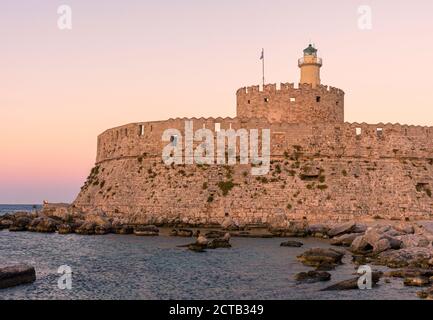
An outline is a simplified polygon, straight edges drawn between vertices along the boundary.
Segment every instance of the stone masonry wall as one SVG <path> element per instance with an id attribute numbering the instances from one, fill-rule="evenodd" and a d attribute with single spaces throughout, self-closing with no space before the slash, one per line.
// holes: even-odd
<path id="1" fill-rule="evenodd" d="M 277 88 L 276 84 L 265 85 L 262 90 L 257 86 L 242 88 L 237 91 L 237 116 L 243 118 L 251 118 L 255 117 L 267 119 L 270 122 L 303 123 L 344 123 L 344 91 L 333 87 L 321 86 L 314 88 L 308 84 L 300 84 L 299 88 L 295 88 L 294 84 L 286 83 Z"/>
<path id="2" fill-rule="evenodd" d="M 361 216 L 377 216 L 401 219 L 407 217 L 430 217 L 433 212 L 433 128 L 387 124 L 372 125 L 352 123 L 330 124 L 312 124 L 268 123 L 266 119 L 227 118 L 208 119 L 172 119 L 160 122 L 136 123 L 108 130 L 98 137 L 97 163 L 74 203 L 75 206 L 86 212 L 102 210 L 114 218 L 124 221 L 145 223 L 182 221 L 195 224 L 220 223 L 226 212 L 243 224 L 269 223 L 274 224 L 282 220 L 304 218 L 337 220 Z M 223 129 L 254 129 L 271 128 L 272 162 L 270 174 L 261 177 L 251 176 L 249 165 L 223 166 L 176 165 L 167 166 L 161 162 L 162 149 L 168 142 L 161 142 L 162 132 L 168 128 L 176 128 L 183 133 L 186 120 L 193 120 L 194 130 L 205 127 L 214 131 L 216 123 Z"/>

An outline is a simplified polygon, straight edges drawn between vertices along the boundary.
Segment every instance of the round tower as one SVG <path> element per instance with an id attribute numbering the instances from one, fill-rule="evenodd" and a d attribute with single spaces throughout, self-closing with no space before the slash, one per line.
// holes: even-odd
<path id="1" fill-rule="evenodd" d="M 301 75 L 300 84 L 311 84 L 313 88 L 321 84 L 320 77 L 320 69 L 322 66 L 322 59 L 317 56 L 317 49 L 310 44 L 304 51 L 304 56 L 298 60 L 298 65 L 301 70 Z"/>

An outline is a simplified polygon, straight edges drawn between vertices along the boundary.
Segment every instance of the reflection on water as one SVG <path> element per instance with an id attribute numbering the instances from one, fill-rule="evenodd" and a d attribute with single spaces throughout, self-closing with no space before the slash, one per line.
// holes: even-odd
<path id="1" fill-rule="evenodd" d="M 191 252 L 175 246 L 187 243 L 192 239 L 165 237 L 161 236 L 155 238 L 115 235 L 95 236 L 66 235 L 31 233 L 12 233 L 5 230 L 0 232 L 0 264 L 5 264 L 25 262 L 36 267 L 37 281 L 33 284 L 1 290 L 0 299 L 380 299 L 416 299 L 416 289 L 403 288 L 402 280 L 395 279 L 389 285 L 382 282 L 380 287 L 371 291 L 319 292 L 320 289 L 334 282 L 352 277 L 355 269 L 348 254 L 344 260 L 345 264 L 332 271 L 332 281 L 327 283 L 307 284 L 298 284 L 292 279 L 295 273 L 311 269 L 296 261 L 296 256 L 308 248 L 328 246 L 328 242 L 311 239 L 300 239 L 306 245 L 302 248 L 288 248 L 278 246 L 285 239 L 232 239 L 233 249 L 210 250 L 204 253 Z M 69 265 L 73 271 L 73 289 L 64 291 L 57 288 L 57 268 L 62 265 Z"/>

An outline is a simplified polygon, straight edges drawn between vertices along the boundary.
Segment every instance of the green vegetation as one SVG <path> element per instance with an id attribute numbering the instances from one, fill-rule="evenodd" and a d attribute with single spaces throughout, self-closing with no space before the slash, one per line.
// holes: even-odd
<path id="1" fill-rule="evenodd" d="M 230 181 L 222 181 L 218 183 L 218 186 L 222 192 L 223 196 L 227 196 L 231 189 L 235 186 L 232 180 L 228 180 Z"/>

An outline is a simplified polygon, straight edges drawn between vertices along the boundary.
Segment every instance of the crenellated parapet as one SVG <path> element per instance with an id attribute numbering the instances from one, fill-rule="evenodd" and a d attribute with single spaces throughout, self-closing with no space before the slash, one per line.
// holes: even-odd
<path id="1" fill-rule="evenodd" d="M 241 88 L 237 92 L 237 116 L 240 117 L 250 118 L 257 117 L 266 119 L 270 122 L 305 123 L 344 123 L 344 92 L 337 88 L 320 85 L 314 87 L 310 84 L 299 84 L 297 89 L 293 83 L 285 83 L 278 86 L 275 84 L 267 84 L 262 87 L 258 86 L 253 86 Z"/>
<path id="2" fill-rule="evenodd" d="M 134 123 L 107 130 L 98 137 L 97 163 L 108 160 L 146 155 L 153 158 L 160 158 L 164 147 L 168 143 L 162 140 L 162 135 L 166 129 L 177 129 L 181 135 L 185 136 L 185 122 L 192 121 L 194 131 L 201 129 L 209 129 L 214 133 L 215 139 L 219 130 L 258 129 L 270 129 L 271 135 L 271 157 L 280 157 L 293 150 L 293 146 L 299 146 L 305 155 L 311 157 L 326 157 L 330 158 L 351 157 L 371 159 L 390 158 L 414 158 L 433 159 L 433 127 L 414 126 L 395 124 L 377 124 L 355 123 L 328 124 L 320 123 L 315 124 L 297 123 L 290 123 L 282 121 L 270 123 L 265 119 L 261 118 L 178 118 L 162 121 Z M 201 143 L 196 140 L 195 144 Z"/>

